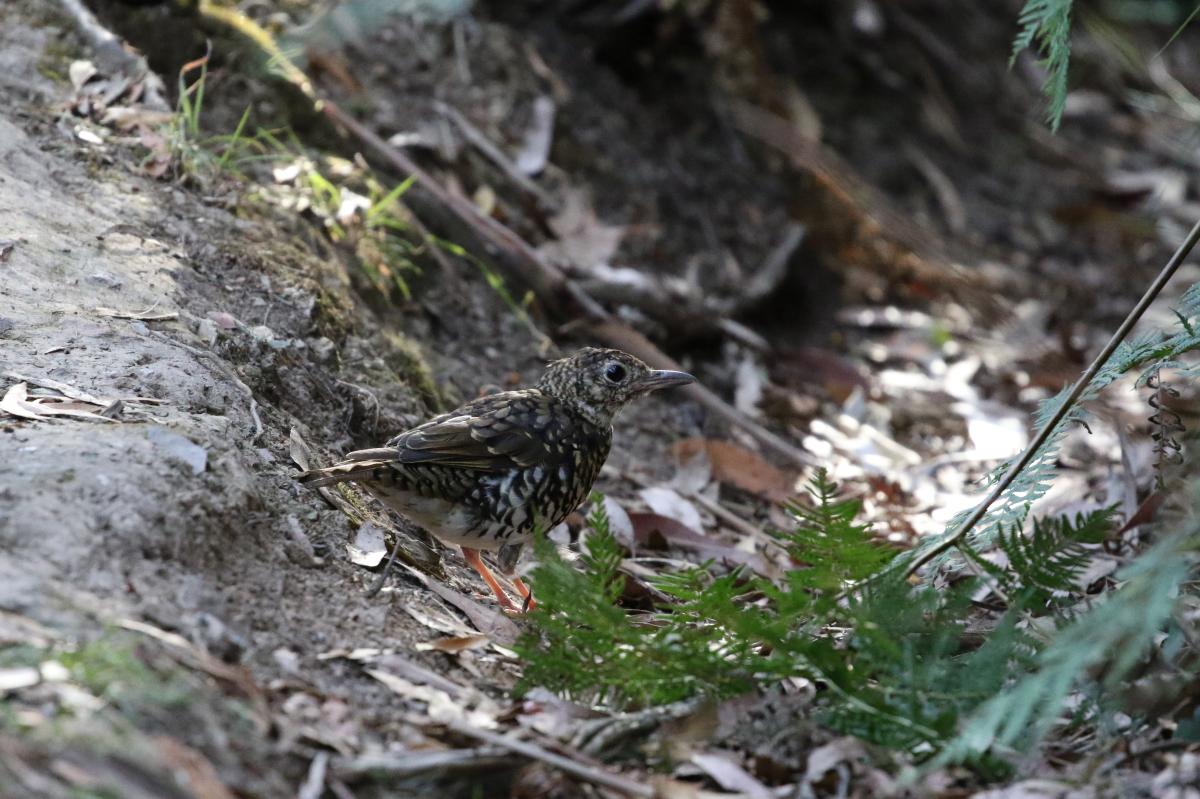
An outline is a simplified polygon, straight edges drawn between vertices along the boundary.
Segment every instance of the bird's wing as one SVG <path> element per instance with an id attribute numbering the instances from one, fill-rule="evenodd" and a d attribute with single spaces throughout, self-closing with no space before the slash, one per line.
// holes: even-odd
<path id="1" fill-rule="evenodd" d="M 388 442 L 386 450 L 375 449 L 349 454 L 349 460 L 376 459 L 385 450 L 396 463 L 448 466 L 486 471 L 503 471 L 552 461 L 563 451 L 553 443 L 561 440 L 573 420 L 554 407 L 551 399 L 535 390 L 500 393 L 482 398 L 401 434 Z"/>

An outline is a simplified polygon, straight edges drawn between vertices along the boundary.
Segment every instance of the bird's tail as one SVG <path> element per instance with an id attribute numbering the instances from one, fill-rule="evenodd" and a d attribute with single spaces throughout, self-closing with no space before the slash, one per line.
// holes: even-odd
<path id="1" fill-rule="evenodd" d="M 389 463 L 394 460 L 395 450 L 387 448 L 379 448 L 352 452 L 347 455 L 347 460 L 324 468 L 310 470 L 300 473 L 296 479 L 303 484 L 315 488 L 350 481 L 380 479 L 379 470 L 387 468 Z"/>

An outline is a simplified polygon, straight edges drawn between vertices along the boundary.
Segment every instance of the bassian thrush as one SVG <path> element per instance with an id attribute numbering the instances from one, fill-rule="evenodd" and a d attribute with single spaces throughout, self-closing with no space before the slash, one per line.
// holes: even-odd
<path id="1" fill-rule="evenodd" d="M 343 463 L 303 473 L 298 479 L 313 488 L 351 480 L 443 541 L 461 547 L 465 560 L 480 574 L 506 611 L 518 609 L 482 560 L 478 550 L 496 551 L 501 572 L 512 576 L 523 546 L 537 530 L 550 531 L 586 499 L 610 450 L 613 416 L 628 402 L 655 390 L 692 383 L 695 378 L 684 372 L 650 369 L 644 362 L 619 350 L 588 348 L 550 364 L 535 387 L 483 396 L 393 438 L 383 447 L 351 452 Z M 529 590 L 520 579 L 512 579 L 528 610 L 533 606 Z"/>

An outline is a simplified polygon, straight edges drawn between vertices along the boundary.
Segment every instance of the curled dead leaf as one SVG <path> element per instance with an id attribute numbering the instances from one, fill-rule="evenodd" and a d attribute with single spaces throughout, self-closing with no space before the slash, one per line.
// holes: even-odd
<path id="1" fill-rule="evenodd" d="M 676 443 L 673 448 L 676 458 L 681 462 L 688 462 L 702 452 L 706 453 L 714 476 L 718 480 L 774 502 L 783 502 L 794 494 L 794 479 L 753 452 L 730 442 L 703 438 L 690 438 Z"/>

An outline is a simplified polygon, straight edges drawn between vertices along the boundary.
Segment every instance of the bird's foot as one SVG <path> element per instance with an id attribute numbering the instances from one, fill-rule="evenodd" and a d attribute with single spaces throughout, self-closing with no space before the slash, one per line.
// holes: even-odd
<path id="1" fill-rule="evenodd" d="M 462 546 L 462 552 L 467 563 L 477 571 L 494 594 L 503 612 L 507 614 L 517 616 L 522 615 L 526 612 L 525 608 L 531 609 L 532 600 L 527 587 L 519 580 L 515 580 L 518 590 L 525 599 L 523 607 L 518 607 L 504 590 L 494 575 L 482 560 L 477 550 Z"/>

